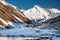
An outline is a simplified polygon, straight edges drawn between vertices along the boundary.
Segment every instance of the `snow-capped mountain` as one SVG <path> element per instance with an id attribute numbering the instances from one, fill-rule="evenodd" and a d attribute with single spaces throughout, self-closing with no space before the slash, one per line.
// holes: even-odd
<path id="1" fill-rule="evenodd" d="M 52 22 L 54 18 L 56 18 L 56 17 L 60 16 L 60 10 L 54 8 L 51 8 L 49 9 L 49 8 L 42 8 L 42 7 L 40 7 L 40 6 L 36 5 L 33 6 L 33 7 L 27 10 L 21 10 L 21 9 L 19 9 L 16 7 L 2 0 L 0 1 L 1 4 L 0 4 L 0 26 L 3 26 L 3 27 L 8 27 L 8 25 L 15 26 L 15 23 L 20 22 L 24 23 L 26 24 L 32 26 L 32 25 L 38 25 L 38 24 L 40 25 L 41 24 L 43 23 L 44 24 L 45 22 L 48 22 L 46 24 L 50 22 L 48 20 L 52 19 Z M 14 22 L 16 22 L 14 23 Z M 57 19 L 56 19 L 57 20 Z M 60 20 L 60 19 L 59 19 Z M 31 24 L 31 25 L 30 24 Z M 20 25 L 19 25 L 20 26 Z M 26 25 L 25 25 L 26 26 Z M 42 26 L 43 26 L 43 25 Z"/>
<path id="2" fill-rule="evenodd" d="M 31 8 L 27 10 L 23 10 L 16 7 L 8 3 L 3 0 L 0 0 L 0 36 L 22 36 L 27 37 L 25 36 L 29 37 L 27 36 L 32 37 L 32 36 L 35 37 L 33 36 L 39 37 L 44 34 L 50 34 L 48 35 L 52 34 L 56 34 L 56 31 L 60 31 L 60 10 L 53 8 L 43 8 L 37 5 L 35 5 Z M 8 29 L 5 28 L 9 28 L 10 29 Z M 3 29 L 7 29 L 6 30 L 5 30 Z M 1 31 L 1 29 L 2 29 L 2 30 Z"/>
<path id="3" fill-rule="evenodd" d="M 34 7 L 30 9 L 26 10 L 22 13 L 24 13 L 25 16 L 26 14 L 26 18 L 27 17 L 31 20 L 36 19 L 43 19 L 48 20 L 46 19 L 54 18 L 60 15 L 60 10 L 54 8 L 48 9 L 49 8 L 46 9 L 41 7 L 37 5 L 34 5 Z M 30 17 L 28 17 L 28 16 L 29 16 Z"/>

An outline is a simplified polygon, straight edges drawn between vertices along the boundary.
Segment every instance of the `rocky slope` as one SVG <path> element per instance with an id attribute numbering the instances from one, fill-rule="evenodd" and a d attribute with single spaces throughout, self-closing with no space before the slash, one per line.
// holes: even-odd
<path id="1" fill-rule="evenodd" d="M 27 22 L 29 19 L 26 17 L 24 15 L 19 9 L 12 5 L 2 0 L 0 2 L 0 25 L 4 27 L 8 26 L 8 24 L 11 25 L 13 25 L 12 21 L 19 22 Z"/>

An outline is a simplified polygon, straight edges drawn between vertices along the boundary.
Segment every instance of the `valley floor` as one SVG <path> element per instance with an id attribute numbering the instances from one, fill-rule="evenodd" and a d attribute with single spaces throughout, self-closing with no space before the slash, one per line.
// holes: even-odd
<path id="1" fill-rule="evenodd" d="M 44 40 L 52 40 L 50 39 L 55 40 L 60 40 L 60 33 L 58 34 L 57 35 L 57 30 L 47 29 L 43 29 L 33 28 L 24 27 L 20 28 L 8 29 L 0 30 L 0 40 L 24 40 L 30 39 L 34 40 L 32 39 L 37 40 L 35 39 Z M 24 39 L 24 38 L 25 38 L 26 39 Z"/>

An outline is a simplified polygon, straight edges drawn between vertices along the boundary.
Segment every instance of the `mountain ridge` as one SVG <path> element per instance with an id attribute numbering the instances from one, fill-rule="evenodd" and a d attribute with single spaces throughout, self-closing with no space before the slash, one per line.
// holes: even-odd
<path id="1" fill-rule="evenodd" d="M 4 1 L 0 1 L 0 25 L 4 27 L 7 27 L 9 25 L 13 25 L 11 26 L 16 25 L 11 21 L 19 22 L 23 22 L 29 25 L 30 24 L 35 25 L 35 23 L 38 24 L 36 23 L 41 23 L 53 18 L 57 18 L 55 17 L 60 16 L 60 10 L 53 8 L 47 9 L 49 8 L 45 9 L 47 8 L 43 8 L 37 5 L 35 5 L 31 8 L 27 10 L 22 10 Z M 59 18 L 59 20 L 60 20 L 60 19 Z M 39 20 L 39 21 L 38 22 L 38 20 Z"/>

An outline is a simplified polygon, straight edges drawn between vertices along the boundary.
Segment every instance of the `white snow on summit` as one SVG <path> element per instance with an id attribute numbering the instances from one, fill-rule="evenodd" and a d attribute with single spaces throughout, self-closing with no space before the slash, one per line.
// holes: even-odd
<path id="1" fill-rule="evenodd" d="M 30 19 L 30 20 L 34 20 L 35 18 L 35 20 L 39 19 L 43 19 L 48 20 L 46 19 L 54 18 L 60 15 L 60 10 L 54 8 L 50 9 L 46 9 L 41 7 L 37 5 L 34 5 L 34 7 L 27 10 L 22 11 L 26 17 Z"/>

